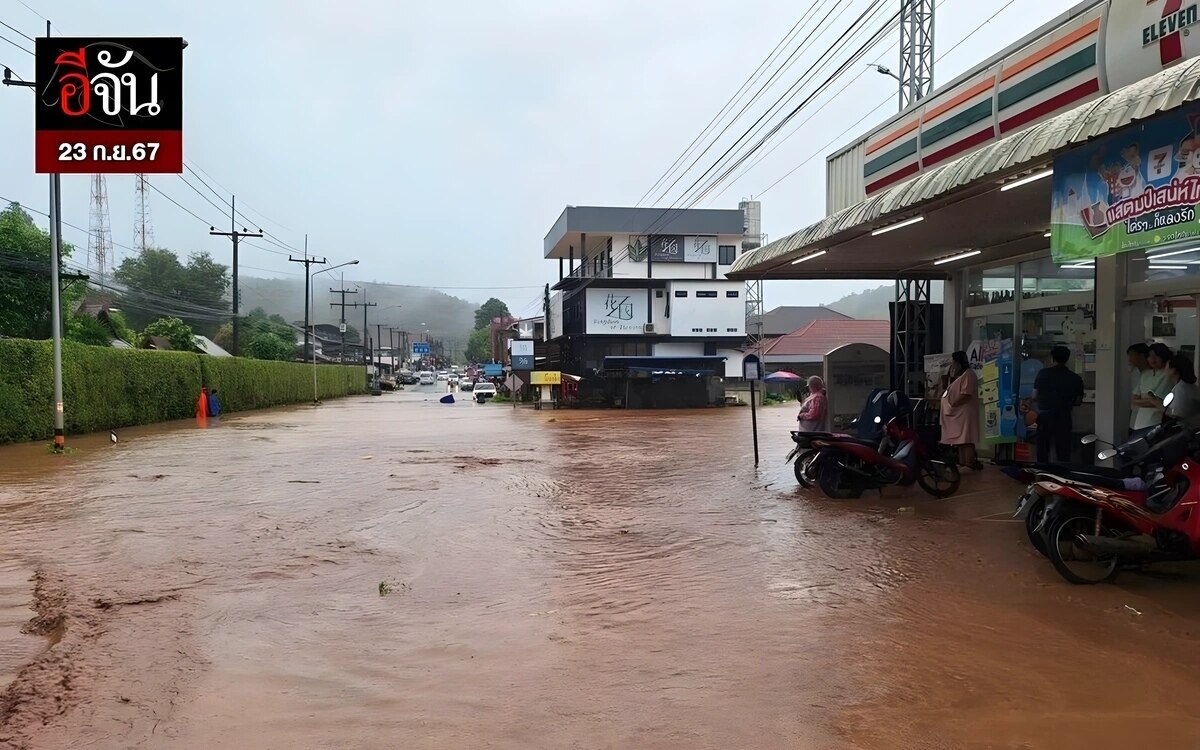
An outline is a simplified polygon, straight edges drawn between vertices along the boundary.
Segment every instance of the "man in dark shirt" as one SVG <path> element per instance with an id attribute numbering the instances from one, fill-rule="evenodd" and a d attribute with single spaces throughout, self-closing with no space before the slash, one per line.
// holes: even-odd
<path id="1" fill-rule="evenodd" d="M 1066 346 L 1055 346 L 1051 351 L 1052 366 L 1042 369 L 1037 375 L 1034 385 L 1034 397 L 1038 406 L 1037 458 L 1040 463 L 1050 462 L 1051 449 L 1053 445 L 1056 460 L 1062 464 L 1070 461 L 1072 442 L 1072 408 L 1082 402 L 1084 387 L 1082 378 L 1066 367 L 1071 352 Z"/>

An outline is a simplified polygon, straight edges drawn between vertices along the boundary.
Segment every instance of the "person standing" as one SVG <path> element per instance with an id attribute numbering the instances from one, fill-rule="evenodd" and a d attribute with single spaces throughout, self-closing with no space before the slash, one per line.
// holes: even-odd
<path id="1" fill-rule="evenodd" d="M 952 354 L 949 377 L 950 382 L 940 402 L 941 443 L 957 448 L 959 463 L 975 470 L 982 470 L 983 466 L 978 460 L 975 445 L 978 441 L 980 409 L 978 398 L 978 381 L 964 351 L 957 351 Z"/>
<path id="2" fill-rule="evenodd" d="M 1138 407 L 1132 403 L 1141 394 L 1141 375 L 1150 370 L 1148 362 L 1149 346 L 1141 342 L 1130 345 L 1127 349 L 1127 358 L 1131 371 L 1131 395 L 1129 423 L 1129 432 L 1132 433 L 1137 419 Z"/>
<path id="3" fill-rule="evenodd" d="M 1066 366 L 1070 356 L 1070 349 L 1060 345 L 1052 348 L 1050 355 L 1052 364 L 1039 372 L 1034 383 L 1034 397 L 1038 408 L 1037 427 L 1037 460 L 1042 463 L 1050 463 L 1052 447 L 1057 462 L 1069 463 L 1071 454 L 1073 421 L 1072 414 L 1073 407 L 1083 402 L 1084 385 L 1082 378 Z"/>
<path id="4" fill-rule="evenodd" d="M 1200 388 L 1196 386 L 1197 378 L 1191 357 L 1177 352 L 1170 360 L 1165 368 L 1168 375 L 1168 382 L 1171 386 L 1170 393 L 1172 397 L 1171 403 L 1165 409 L 1165 415 L 1176 419 L 1187 420 L 1200 416 Z"/>
<path id="5" fill-rule="evenodd" d="M 1166 365 L 1173 355 L 1169 347 L 1161 343 L 1155 343 L 1148 348 L 1147 369 L 1140 373 L 1137 390 L 1132 402 L 1137 409 L 1132 427 L 1133 430 L 1148 428 L 1161 423 L 1163 415 L 1162 400 L 1168 391 Z"/>
<path id="6" fill-rule="evenodd" d="M 808 381 L 809 394 L 802 403 L 798 416 L 800 432 L 817 432 L 825 430 L 827 407 L 827 398 L 822 378 L 818 376 L 811 376 Z"/>

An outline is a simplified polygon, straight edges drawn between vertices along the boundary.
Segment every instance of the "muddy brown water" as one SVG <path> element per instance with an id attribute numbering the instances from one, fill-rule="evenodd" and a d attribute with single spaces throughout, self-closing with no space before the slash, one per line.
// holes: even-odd
<path id="1" fill-rule="evenodd" d="M 31 748 L 1017 748 L 1200 747 L 1200 570 L 1179 567 L 1091 588 L 1068 586 L 1024 541 L 1020 526 L 1005 519 L 1019 486 L 994 474 L 967 477 L 959 497 L 943 503 L 900 491 L 839 504 L 799 490 L 784 462 L 794 406 L 761 411 L 763 464 L 752 468 L 748 411 L 630 412 L 514 411 L 503 405 L 439 405 L 429 393 L 409 392 L 299 408 L 123 431 L 114 446 L 105 435 L 72 439 L 69 457 L 50 456 L 40 444 L 0 450 L 0 747 Z"/>

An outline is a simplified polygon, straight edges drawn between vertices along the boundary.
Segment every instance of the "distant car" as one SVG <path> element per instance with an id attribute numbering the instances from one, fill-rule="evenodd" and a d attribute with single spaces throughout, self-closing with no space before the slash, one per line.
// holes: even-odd
<path id="1" fill-rule="evenodd" d="M 416 385 L 420 383 L 420 379 L 419 376 L 410 372 L 408 373 L 402 373 L 397 377 L 397 381 L 402 385 Z"/>
<path id="2" fill-rule="evenodd" d="M 436 375 L 431 371 L 424 371 L 419 374 L 419 383 L 422 385 L 434 385 L 436 382 Z"/>
<path id="3" fill-rule="evenodd" d="M 452 385 L 457 385 L 460 383 L 460 379 L 458 375 L 454 374 L 450 374 L 447 378 L 448 383 Z"/>
<path id="4" fill-rule="evenodd" d="M 463 391 L 473 391 L 475 383 L 473 379 L 469 378 L 463 378 L 460 383 L 460 389 Z"/>
<path id="5" fill-rule="evenodd" d="M 437 381 L 444 381 L 448 380 L 448 374 L 446 371 L 442 371 L 437 374 Z"/>
<path id="6" fill-rule="evenodd" d="M 493 383 L 480 381 L 482 382 L 475 383 L 473 389 L 474 396 L 477 402 L 482 403 L 487 399 L 494 397 L 498 391 Z"/>

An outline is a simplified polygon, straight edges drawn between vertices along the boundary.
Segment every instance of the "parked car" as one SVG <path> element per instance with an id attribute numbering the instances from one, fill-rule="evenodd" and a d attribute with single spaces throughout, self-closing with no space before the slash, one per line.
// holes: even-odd
<path id="1" fill-rule="evenodd" d="M 474 396 L 477 402 L 482 403 L 486 400 L 495 396 L 497 391 L 496 387 L 493 383 L 482 381 L 475 384 L 473 388 Z"/>
<path id="2" fill-rule="evenodd" d="M 437 381 L 444 381 L 448 380 L 449 375 L 447 371 L 441 371 L 437 373 Z"/>
<path id="3" fill-rule="evenodd" d="M 431 371 L 424 371 L 419 374 L 419 383 L 422 385 L 434 385 L 436 382 L 436 375 Z"/>
<path id="4" fill-rule="evenodd" d="M 475 383 L 474 379 L 468 378 L 463 378 L 460 383 L 460 389 L 463 391 L 473 391 Z"/>
<path id="5" fill-rule="evenodd" d="M 411 372 L 401 372 L 397 377 L 397 382 L 402 385 L 416 385 L 420 383 L 420 379 L 419 376 Z"/>

